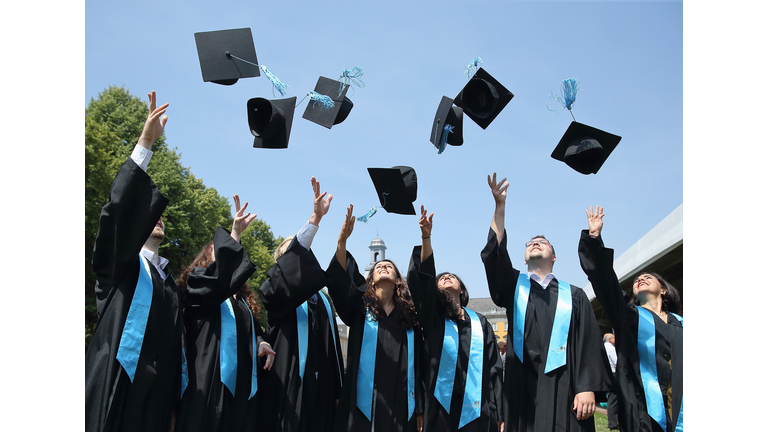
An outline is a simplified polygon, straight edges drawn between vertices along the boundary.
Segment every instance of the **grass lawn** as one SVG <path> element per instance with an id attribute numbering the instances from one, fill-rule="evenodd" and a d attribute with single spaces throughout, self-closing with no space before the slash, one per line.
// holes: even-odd
<path id="1" fill-rule="evenodd" d="M 595 432 L 610 432 L 608 425 L 608 421 L 607 416 L 596 412 L 594 413 L 595 427 Z"/>

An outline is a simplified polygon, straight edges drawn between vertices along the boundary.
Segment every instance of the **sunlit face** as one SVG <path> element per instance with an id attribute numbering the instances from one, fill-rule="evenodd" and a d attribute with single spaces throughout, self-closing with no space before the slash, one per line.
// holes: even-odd
<path id="1" fill-rule="evenodd" d="M 152 237 L 159 238 L 160 240 L 164 239 L 165 233 L 164 235 L 165 226 L 161 216 L 157 222 L 151 234 L 149 235 Z"/>
<path id="2" fill-rule="evenodd" d="M 461 290 L 460 282 L 456 276 L 447 272 L 446 274 L 441 275 L 437 282 L 437 289 L 443 289 L 448 290 L 452 295 L 456 296 L 460 296 Z"/>
<path id="3" fill-rule="evenodd" d="M 653 296 L 660 296 L 666 294 L 666 289 L 662 288 L 660 281 L 657 278 L 650 274 L 645 273 L 636 277 L 633 283 L 633 291 L 636 297 L 642 294 Z"/>
<path id="4" fill-rule="evenodd" d="M 545 239 L 537 237 L 526 243 L 526 246 L 524 258 L 526 263 L 532 259 L 538 259 L 551 260 L 554 264 L 555 258 L 551 244 Z"/>
<path id="5" fill-rule="evenodd" d="M 390 281 L 396 285 L 401 283 L 394 265 L 390 262 L 386 261 L 380 261 L 376 263 L 372 271 L 372 279 L 374 286 L 380 282 L 385 280 Z"/>

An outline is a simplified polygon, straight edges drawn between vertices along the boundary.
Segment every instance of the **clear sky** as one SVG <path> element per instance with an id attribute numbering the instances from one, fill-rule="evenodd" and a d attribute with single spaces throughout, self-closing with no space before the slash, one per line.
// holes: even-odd
<path id="1" fill-rule="evenodd" d="M 138 97 L 156 89 L 160 103 L 169 102 L 166 142 L 182 154 L 181 162 L 224 196 L 240 195 L 276 235 L 291 236 L 309 218 L 312 204 L 311 175 L 335 197 L 312 246 L 323 266 L 331 260 L 346 206 L 353 203 L 358 217 L 379 203 L 366 167 L 413 166 L 419 179 L 416 204 L 434 213 L 433 243 L 437 267 L 461 275 L 473 297 L 489 296 L 479 252 L 485 243 L 494 207 L 486 176 L 495 172 L 510 180 L 506 221 L 513 264 L 522 268 L 523 243 L 533 235 L 545 234 L 559 253 L 554 273 L 560 278 L 582 287 L 587 283 L 576 254 L 580 229 L 586 228 L 585 208 L 593 204 L 606 207 L 605 241 L 620 254 L 683 202 L 683 11 L 682 2 L 357 2 L 348 4 L 320 2 L 239 2 L 226 7 L 197 2 L 168 2 L 153 4 L 150 15 L 145 3 L 86 2 L 84 105 L 110 85 L 123 86 Z M 195 44 L 194 32 L 251 27 L 259 61 L 289 86 L 286 95 L 302 99 L 322 75 L 336 80 L 345 68 L 362 67 L 365 88 L 356 87 L 347 94 L 355 105 L 347 120 L 329 130 L 302 118 L 307 99 L 296 108 L 288 150 L 255 149 L 247 123 L 246 102 L 252 97 L 280 98 L 266 77 L 242 79 L 232 87 L 203 82 Z M 428 137 L 441 96 L 455 97 L 468 80 L 463 69 L 478 55 L 484 68 L 516 96 L 485 131 L 464 116 L 464 145 L 437 154 Z M 573 111 L 576 120 L 623 137 L 597 175 L 582 175 L 549 156 L 572 120 L 566 109 L 557 115 L 546 107 L 561 108 L 548 94 L 560 92 L 560 81 L 574 76 L 581 85 Z M 369 243 L 378 235 L 387 245 L 386 255 L 405 272 L 412 247 L 420 243 L 419 218 L 380 211 L 367 224 L 357 223 L 347 247 L 363 268 L 370 260 Z"/>

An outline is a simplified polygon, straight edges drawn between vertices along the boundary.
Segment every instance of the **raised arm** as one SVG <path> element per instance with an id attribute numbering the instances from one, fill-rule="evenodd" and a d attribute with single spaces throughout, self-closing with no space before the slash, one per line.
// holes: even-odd
<path id="1" fill-rule="evenodd" d="M 419 224 L 421 231 L 422 244 L 421 255 L 421 261 L 423 262 L 432 255 L 433 251 L 431 243 L 431 238 L 432 222 L 434 214 L 435 213 L 431 213 L 427 218 L 427 213 L 422 204 L 421 209 L 421 216 L 419 220 Z"/>
<path id="2" fill-rule="evenodd" d="M 353 211 L 353 205 L 350 205 L 347 210 L 345 217 L 337 243 L 337 247 L 335 256 L 338 263 L 345 272 L 347 269 L 346 242 L 353 231 L 355 222 L 355 218 L 352 213 Z"/>
<path id="3" fill-rule="evenodd" d="M 481 258 L 485 268 L 489 291 L 493 302 L 502 307 L 509 307 L 514 298 L 514 291 L 517 285 L 517 279 L 520 272 L 512 267 L 511 261 L 507 249 L 507 239 L 504 225 L 506 193 L 509 184 L 504 177 L 500 182 L 496 182 L 496 172 L 492 177 L 488 175 L 488 181 L 495 203 L 495 209 L 486 245 L 481 252 Z"/>
<path id="4" fill-rule="evenodd" d="M 505 207 L 508 184 L 510 183 L 506 181 L 506 177 L 497 183 L 496 180 L 496 173 L 494 172 L 493 177 L 488 176 L 488 183 L 491 189 L 495 204 L 495 208 L 491 226 L 497 237 L 497 243 L 501 244 L 505 226 Z"/>
<path id="5" fill-rule="evenodd" d="M 346 249 L 346 242 L 354 229 L 355 218 L 352 213 L 354 207 L 350 205 L 347 210 L 337 244 L 337 249 L 326 271 L 329 278 L 328 289 L 339 317 L 348 325 L 353 324 L 356 313 L 362 313 L 363 309 L 362 298 L 367 289 L 367 283 L 360 273 L 354 258 Z"/>
<path id="6" fill-rule="evenodd" d="M 410 292 L 413 298 L 414 305 L 419 316 L 419 321 L 425 332 L 431 332 L 438 319 L 441 324 L 443 319 L 437 312 L 437 287 L 435 279 L 436 273 L 433 251 L 431 245 L 431 237 L 433 213 L 427 217 L 427 211 L 421 205 L 421 216 L 419 220 L 422 241 L 422 245 L 414 247 L 409 265 L 407 279 Z"/>
<path id="7" fill-rule="evenodd" d="M 231 232 L 231 236 L 235 241 L 239 242 L 242 233 L 256 217 L 256 214 L 253 215 L 249 212 L 245 215 L 244 213 L 249 203 L 246 201 L 242 208 L 240 205 L 240 200 L 239 195 L 235 194 L 233 197 L 235 203 L 236 211 Z"/>
<path id="8" fill-rule="evenodd" d="M 168 116 L 164 115 L 170 103 L 166 103 L 159 107 L 156 107 L 156 93 L 153 89 L 148 95 L 150 101 L 149 114 L 147 119 L 144 125 L 142 133 L 136 145 L 151 151 L 151 147 L 155 140 L 161 136 L 168 120 Z"/>

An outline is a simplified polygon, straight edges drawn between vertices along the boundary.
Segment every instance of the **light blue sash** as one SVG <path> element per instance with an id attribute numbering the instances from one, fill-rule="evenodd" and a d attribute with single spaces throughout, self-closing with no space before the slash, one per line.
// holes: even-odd
<path id="1" fill-rule="evenodd" d="M 256 342 L 255 326 L 256 324 L 253 317 L 252 312 L 248 304 L 245 300 L 241 298 L 247 309 L 251 318 L 252 330 L 252 366 L 251 387 L 251 391 L 248 399 L 250 400 L 256 393 L 258 389 L 257 375 L 258 367 L 258 346 Z"/>
<path id="2" fill-rule="evenodd" d="M 181 367 L 182 369 L 181 374 L 182 372 L 181 383 L 181 392 L 179 398 L 180 400 L 183 395 L 188 385 L 188 371 L 185 352 L 183 345 L 182 346 Z M 183 334 L 182 337 L 183 339 Z"/>
<path id="3" fill-rule="evenodd" d="M 298 350 L 299 364 L 299 374 L 301 379 L 303 380 L 307 356 L 308 336 L 308 305 L 306 301 L 296 308 L 297 322 Z"/>
<path id="4" fill-rule="evenodd" d="M 318 296 L 322 299 L 329 317 L 329 321 L 331 328 L 331 337 L 333 341 L 334 347 L 333 356 L 337 365 L 339 373 L 340 385 L 342 384 L 341 381 L 343 373 L 341 367 L 337 353 L 336 338 L 337 330 L 336 326 L 335 321 L 331 307 L 325 295 L 319 292 L 318 291 Z"/>
<path id="5" fill-rule="evenodd" d="M 547 355 L 547 360 L 544 373 L 548 373 L 566 364 L 567 343 L 572 311 L 572 296 L 570 284 L 558 280 L 558 300 Z M 523 363 L 523 352 L 525 321 L 525 317 L 530 289 L 530 281 L 527 274 L 521 272 L 518 279 L 518 285 L 515 295 L 515 304 L 513 328 L 513 349 L 519 360 Z"/>
<path id="6" fill-rule="evenodd" d="M 122 333 L 117 353 L 116 358 L 128 374 L 130 381 L 133 382 L 143 341 L 152 300 L 153 290 L 152 280 L 148 262 L 139 253 L 139 274 L 137 283 Z"/>
<path id="7" fill-rule="evenodd" d="M 235 395 L 237 371 L 237 333 L 236 322 L 232 305 L 229 298 L 220 304 L 221 320 L 220 353 L 220 375 L 221 381 L 229 390 L 233 396 Z"/>
<path id="8" fill-rule="evenodd" d="M 638 348 L 640 373 L 643 384 L 647 411 L 650 417 L 654 419 L 665 431 L 667 430 L 665 410 L 664 404 L 657 373 L 655 342 L 655 323 L 653 315 L 651 312 L 642 307 L 638 306 L 638 340 L 637 344 Z M 683 406 L 681 400 L 681 406 L 675 431 L 682 431 Z M 682 323 L 682 318 L 675 314 L 673 314 Z"/>
<path id="9" fill-rule="evenodd" d="M 370 422 L 372 408 L 376 353 L 378 334 L 378 321 L 375 321 L 370 311 L 367 311 L 364 324 L 362 341 L 358 368 L 356 404 Z M 408 421 L 411 418 L 415 408 L 415 401 L 414 334 L 413 329 L 407 329 L 408 357 Z"/>

